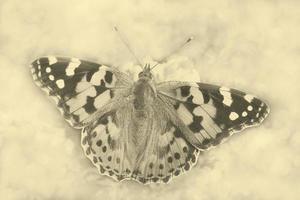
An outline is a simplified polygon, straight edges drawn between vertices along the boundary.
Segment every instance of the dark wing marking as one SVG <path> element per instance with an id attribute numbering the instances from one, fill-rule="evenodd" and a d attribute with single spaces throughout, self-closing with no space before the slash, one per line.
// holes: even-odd
<path id="1" fill-rule="evenodd" d="M 134 178 L 140 182 L 145 184 L 153 182 L 167 183 L 175 177 L 180 175 L 189 170 L 196 164 L 199 152 L 195 147 L 185 140 L 181 131 L 173 124 L 169 121 L 166 121 L 167 124 L 164 131 L 160 132 L 156 132 L 152 131 L 151 134 L 157 135 L 157 138 L 154 143 L 156 143 L 151 147 L 146 148 L 152 151 L 146 150 L 141 159 L 136 166 Z"/>
<path id="2" fill-rule="evenodd" d="M 106 114 L 83 129 L 81 139 L 82 146 L 86 155 L 91 161 L 98 169 L 101 174 L 109 176 L 113 178 L 118 181 L 128 178 L 132 173 L 132 164 L 128 158 L 128 156 L 126 153 L 126 143 L 123 141 L 126 141 L 126 131 L 121 127 L 122 121 L 121 123 L 116 112 L 112 112 Z"/>
<path id="3" fill-rule="evenodd" d="M 194 135 L 195 135 L 201 144 L 200 149 L 206 149 L 212 145 L 216 145 L 235 132 L 243 130 L 245 128 L 260 124 L 266 117 L 269 112 L 268 106 L 262 101 L 253 95 L 247 94 L 238 90 L 208 84 L 200 83 L 165 82 L 158 85 L 159 96 L 169 99 L 176 111 L 177 115 Z"/>

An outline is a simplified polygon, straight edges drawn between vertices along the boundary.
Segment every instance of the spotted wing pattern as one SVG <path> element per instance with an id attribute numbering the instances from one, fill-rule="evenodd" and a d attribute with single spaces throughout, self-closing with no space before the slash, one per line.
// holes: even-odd
<path id="1" fill-rule="evenodd" d="M 82 130 L 81 141 L 85 154 L 92 162 L 98 169 L 100 174 L 109 176 L 119 181 L 131 176 L 132 170 L 132 166 L 126 153 L 125 149 L 126 143 L 123 141 L 126 141 L 126 131 L 122 130 L 121 124 L 117 118 L 116 112 L 106 114 L 93 123 L 86 127 Z"/>
<path id="2" fill-rule="evenodd" d="M 62 113 L 65 119 L 75 128 L 82 128 L 96 112 L 99 109 L 111 101 L 116 96 L 116 92 L 115 88 L 123 87 L 124 88 L 131 84 L 130 78 L 126 75 L 111 67 L 75 58 L 68 58 L 62 57 L 48 56 L 46 57 L 42 57 L 34 61 L 30 66 L 33 78 L 38 86 L 39 86 L 51 96 L 56 102 L 59 109 Z"/>
<path id="3" fill-rule="evenodd" d="M 245 128 L 260 124 L 266 117 L 269 112 L 268 106 L 262 101 L 253 95 L 247 94 L 238 90 L 202 83 L 191 83 L 169 82 L 165 82 L 158 85 L 159 95 L 166 97 L 172 102 L 173 106 L 176 111 L 177 115 L 195 136 L 200 144 L 199 149 L 206 149 L 212 146 L 215 146 L 235 132 L 240 131 Z"/>
<path id="4" fill-rule="evenodd" d="M 234 89 L 201 83 L 167 82 L 157 84 L 157 97 L 152 104 L 147 106 L 146 112 L 148 117 L 144 120 L 136 116 L 134 109 L 132 91 L 133 82 L 128 76 L 111 67 L 74 58 L 49 56 L 40 58 L 34 61 L 31 66 L 32 75 L 36 83 L 51 96 L 56 100 L 58 107 L 68 122 L 75 128 L 82 128 L 81 141 L 85 154 L 98 169 L 101 174 L 110 176 L 116 180 L 135 180 L 143 184 L 160 182 L 167 183 L 173 178 L 189 170 L 195 165 L 200 152 L 218 144 L 233 133 L 261 123 L 269 112 L 269 108 L 264 102 L 253 96 Z"/>
<path id="5" fill-rule="evenodd" d="M 164 131 L 156 133 L 157 135 L 157 143 L 150 149 L 153 151 L 146 151 L 143 155 L 140 162 L 136 166 L 133 176 L 134 179 L 144 184 L 151 183 L 168 183 L 172 178 L 180 175 L 185 172 L 190 170 L 196 164 L 200 151 L 184 139 L 182 132 L 172 123 L 168 122 L 166 127 Z M 156 134 L 153 131 L 152 134 Z"/>
<path id="6" fill-rule="evenodd" d="M 181 174 L 186 171 L 190 170 L 195 164 L 198 158 L 199 150 L 185 140 L 181 131 L 172 121 L 168 120 L 169 117 L 163 112 L 162 104 L 155 104 L 149 112 L 153 112 L 153 116 L 146 120 L 143 124 L 147 128 L 144 133 L 144 143 L 137 135 L 142 133 L 137 133 L 136 126 L 139 122 L 134 120 L 134 114 L 132 102 L 128 102 L 123 104 L 117 111 L 108 113 L 92 124 L 83 129 L 82 136 L 82 145 L 87 156 L 98 169 L 101 174 L 107 175 L 119 181 L 124 180 L 134 180 L 144 184 L 161 182 L 165 183 L 169 182 L 172 178 Z M 138 141 L 134 140 L 138 137 Z"/>

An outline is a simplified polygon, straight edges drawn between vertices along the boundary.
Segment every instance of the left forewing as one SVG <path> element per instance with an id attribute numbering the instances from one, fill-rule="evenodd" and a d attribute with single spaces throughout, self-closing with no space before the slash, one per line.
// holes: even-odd
<path id="1" fill-rule="evenodd" d="M 55 100 L 59 109 L 62 113 L 65 119 L 75 128 L 81 128 L 95 116 L 99 110 L 111 103 L 112 99 L 117 99 L 121 93 L 126 91 L 130 86 L 132 82 L 126 74 L 122 73 L 115 68 L 108 66 L 75 58 L 58 57 L 52 56 L 45 57 L 42 57 L 34 61 L 31 65 L 31 72 L 36 84 Z"/>

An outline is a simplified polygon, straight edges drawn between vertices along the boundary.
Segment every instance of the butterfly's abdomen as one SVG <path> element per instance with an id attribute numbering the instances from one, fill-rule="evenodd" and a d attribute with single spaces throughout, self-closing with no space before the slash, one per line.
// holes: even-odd
<path id="1" fill-rule="evenodd" d="M 132 142 L 132 146 L 134 149 L 131 155 L 134 155 L 136 161 L 139 157 L 139 153 L 143 152 L 145 148 L 147 140 L 149 136 L 147 131 L 149 124 L 149 119 L 153 118 L 152 104 L 155 98 L 155 93 L 152 87 L 147 79 L 140 79 L 134 84 L 132 93 L 133 93 L 133 114 L 131 122 L 131 129 L 132 127 L 130 138 L 130 142 Z"/>

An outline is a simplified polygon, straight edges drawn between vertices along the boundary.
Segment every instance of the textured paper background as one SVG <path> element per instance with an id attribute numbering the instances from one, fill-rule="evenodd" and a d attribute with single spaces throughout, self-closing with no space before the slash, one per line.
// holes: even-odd
<path id="1" fill-rule="evenodd" d="M 300 177 L 299 95 L 300 59 L 300 1 L 286 0 L 245 1 L 233 0 L 207 0 L 175 1 L 168 0 L 146 1 L 128 0 L 120 1 L 68 1 L 0 0 L 0 191 L 0 199 L 190 199 L 299 199 Z M 33 82 L 28 68 L 29 62 L 42 55 L 67 55 L 111 64 L 125 68 L 133 63 L 133 59 L 112 29 L 116 24 L 127 36 L 134 50 L 141 59 L 157 59 L 171 51 L 189 36 L 195 36 L 195 40 L 178 55 L 173 56 L 168 66 L 159 70 L 161 78 L 195 80 L 200 76 L 202 81 L 237 88 L 258 95 L 267 101 L 271 108 L 271 113 L 265 122 L 259 127 L 250 129 L 234 136 L 225 143 L 201 156 L 197 166 L 190 172 L 173 180 L 169 185 L 159 185 L 143 186 L 133 182 L 117 183 L 108 178 L 98 176 L 96 170 L 83 154 L 80 144 L 80 133 L 67 125 L 53 105 Z M 137 72 L 138 68 L 131 67 L 131 71 Z"/>

